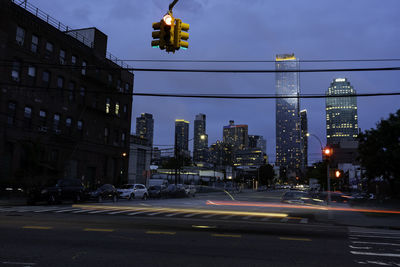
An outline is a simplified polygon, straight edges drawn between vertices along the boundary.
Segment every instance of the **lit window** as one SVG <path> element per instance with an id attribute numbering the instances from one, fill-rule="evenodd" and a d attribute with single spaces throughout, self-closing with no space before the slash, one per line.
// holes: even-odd
<path id="1" fill-rule="evenodd" d="M 27 118 L 31 118 L 32 114 L 32 108 L 28 107 L 25 107 L 24 112 L 24 117 Z"/>
<path id="2" fill-rule="evenodd" d="M 110 113 L 110 99 L 108 98 L 106 98 L 106 101 L 105 110 L 107 114 Z"/>
<path id="3" fill-rule="evenodd" d="M 68 117 L 67 119 L 66 117 L 66 125 L 67 127 L 71 127 L 72 121 L 72 119 Z"/>
<path id="4" fill-rule="evenodd" d="M 115 107 L 115 114 L 118 115 L 119 115 L 119 111 L 120 107 L 119 102 L 116 102 Z"/>
<path id="5" fill-rule="evenodd" d="M 25 30 L 23 28 L 19 27 L 17 27 L 16 34 L 16 41 L 18 44 L 22 46 L 24 44 L 25 34 Z"/>
<path id="6" fill-rule="evenodd" d="M 42 110 L 40 110 L 39 115 L 41 118 L 46 118 L 46 114 L 47 115 L 46 111 Z"/>
<path id="7" fill-rule="evenodd" d="M 83 121 L 79 120 L 77 123 L 77 128 L 78 130 L 82 130 L 83 126 Z"/>
<path id="8" fill-rule="evenodd" d="M 18 81 L 19 81 L 20 77 L 20 62 L 16 61 L 12 63 L 14 64 L 13 65 L 11 75 L 13 80 Z"/>
<path id="9" fill-rule="evenodd" d="M 73 55 L 71 57 L 71 64 L 75 65 L 77 61 L 77 57 Z"/>

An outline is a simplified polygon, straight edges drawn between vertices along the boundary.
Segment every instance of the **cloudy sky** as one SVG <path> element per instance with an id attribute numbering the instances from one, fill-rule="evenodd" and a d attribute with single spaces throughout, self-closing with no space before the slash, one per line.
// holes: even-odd
<path id="1" fill-rule="evenodd" d="M 189 49 L 172 54 L 151 47 L 152 23 L 160 20 L 168 8 L 170 0 L 51 0 L 29 0 L 33 4 L 72 28 L 96 27 L 108 35 L 108 50 L 120 59 L 189 59 L 232 60 L 273 60 L 276 54 L 293 53 L 301 60 L 324 59 L 355 59 L 400 58 L 400 20 L 398 15 L 400 0 L 308 0 L 304 1 L 294 0 L 179 0 L 174 9 L 174 15 L 190 25 Z M 249 134 L 263 135 L 267 140 L 267 151 L 271 162 L 275 162 L 275 100 L 228 100 L 133 97 L 133 119 L 144 112 L 153 114 L 155 121 L 154 144 L 173 145 L 174 119 L 181 118 L 191 121 L 190 139 L 193 135 L 193 122 L 196 114 L 203 113 L 207 115 L 207 131 L 210 143 L 222 139 L 222 127 L 232 120 L 239 124 L 249 124 Z M 134 91 L 139 92 L 218 94 L 275 94 L 275 74 L 205 74 L 183 73 L 152 73 L 136 72 Z M 387 92 L 400 91 L 400 72 L 312 73 L 301 74 L 301 94 L 323 94 L 335 77 L 347 77 L 358 93 Z M 364 130 L 374 127 L 378 121 L 400 108 L 400 97 L 358 98 L 359 126 Z M 132 67 L 201 68 L 275 69 L 273 63 L 244 64 L 240 63 L 145 63 L 129 62 Z M 309 131 L 320 137 L 325 143 L 325 99 L 320 99 L 301 100 L 301 109 L 308 109 Z M 301 63 L 300 68 L 317 68 L 324 67 L 335 68 L 399 66 L 400 62 L 380 63 Z M 319 143 L 314 139 L 310 139 L 309 158 L 311 162 L 319 159 Z M 135 132 L 135 120 L 131 130 Z"/>

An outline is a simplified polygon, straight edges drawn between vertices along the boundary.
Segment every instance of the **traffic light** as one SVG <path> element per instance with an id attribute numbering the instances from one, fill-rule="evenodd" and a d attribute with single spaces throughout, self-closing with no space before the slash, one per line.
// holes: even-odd
<path id="1" fill-rule="evenodd" d="M 335 176 L 336 178 L 340 178 L 343 177 L 343 171 L 341 170 L 335 170 Z"/>
<path id="2" fill-rule="evenodd" d="M 188 40 L 189 38 L 189 33 L 187 32 L 189 29 L 189 24 L 185 23 L 182 22 L 181 19 L 175 19 L 176 25 L 175 23 L 175 27 L 174 46 L 176 50 L 179 50 L 180 48 L 184 49 L 187 49 L 189 45 L 188 42 L 181 40 Z"/>
<path id="3" fill-rule="evenodd" d="M 161 29 L 161 22 L 156 22 L 152 24 L 153 29 L 155 30 L 157 30 L 152 32 L 152 36 L 154 40 L 151 42 L 151 46 L 154 48 L 166 49 L 165 48 L 165 43 L 161 37 L 163 36 L 163 33 Z"/>
<path id="4" fill-rule="evenodd" d="M 323 154 L 323 156 L 325 160 L 329 160 L 333 154 L 333 149 L 329 147 L 325 147 L 322 152 Z"/>
<path id="5" fill-rule="evenodd" d="M 152 32 L 152 36 L 154 40 L 151 42 L 151 46 L 155 48 L 159 47 L 162 50 L 166 49 L 167 52 L 173 52 L 175 51 L 174 46 L 174 36 L 175 20 L 172 15 L 172 14 L 169 13 L 164 16 L 160 22 L 153 23 L 152 26 L 155 31 Z"/>

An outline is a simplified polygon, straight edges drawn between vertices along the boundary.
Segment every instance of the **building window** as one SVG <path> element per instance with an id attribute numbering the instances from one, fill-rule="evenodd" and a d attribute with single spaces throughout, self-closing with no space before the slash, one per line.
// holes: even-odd
<path id="1" fill-rule="evenodd" d="M 86 75 L 86 69 L 87 63 L 88 62 L 84 61 L 82 63 L 82 68 L 81 73 L 82 75 Z"/>
<path id="2" fill-rule="evenodd" d="M 123 107 L 123 112 L 126 113 L 127 113 L 127 107 L 126 103 Z"/>
<path id="3" fill-rule="evenodd" d="M 106 98 L 105 111 L 108 115 L 110 112 L 110 101 L 111 103 L 110 98 Z"/>
<path id="4" fill-rule="evenodd" d="M 23 46 L 24 44 L 25 34 L 25 30 L 23 28 L 19 27 L 17 27 L 16 34 L 16 40 L 17 44 L 20 44 L 18 45 Z"/>
<path id="5" fill-rule="evenodd" d="M 33 78 L 37 77 L 36 76 L 36 67 L 32 66 L 29 66 L 28 69 L 28 76 L 32 77 Z"/>
<path id="6" fill-rule="evenodd" d="M 81 131 L 83 128 L 83 121 L 81 120 L 80 119 L 77 123 L 77 129 Z"/>
<path id="7" fill-rule="evenodd" d="M 112 83 L 112 81 L 113 79 L 111 74 L 108 74 L 108 83 Z"/>
<path id="8" fill-rule="evenodd" d="M 117 101 L 115 105 L 115 113 L 118 117 L 119 113 L 120 105 L 118 101 Z"/>
<path id="9" fill-rule="evenodd" d="M 77 57 L 73 55 L 72 54 L 71 60 L 71 64 L 74 65 L 77 63 Z"/>
<path id="10" fill-rule="evenodd" d="M 125 93 L 130 93 L 130 87 L 129 83 L 126 83 L 125 86 Z"/>
<path id="11" fill-rule="evenodd" d="M 71 127 L 72 123 L 72 119 L 69 117 L 67 118 L 66 119 L 66 127 Z"/>
<path id="12" fill-rule="evenodd" d="M 119 143 L 119 134 L 118 130 L 114 130 L 114 145 L 118 145 Z"/>
<path id="13" fill-rule="evenodd" d="M 59 56 L 59 60 L 60 64 L 65 64 L 66 62 L 66 54 L 65 50 L 62 50 L 61 48 Z"/>
<path id="14" fill-rule="evenodd" d="M 117 88 L 120 93 L 121 91 L 122 93 L 123 89 L 121 85 L 121 80 L 117 80 Z"/>
<path id="15" fill-rule="evenodd" d="M 54 114 L 53 124 L 54 130 L 57 133 L 59 133 L 60 117 L 60 115 L 58 114 Z"/>
<path id="16" fill-rule="evenodd" d="M 46 125 L 47 112 L 43 110 L 40 110 L 39 112 L 40 122 L 42 123 L 39 123 L 43 126 L 47 126 Z M 46 130 L 47 132 L 47 129 Z"/>
<path id="17" fill-rule="evenodd" d="M 123 133 L 121 135 L 121 140 L 124 146 L 126 143 L 125 144 L 126 139 L 126 135 L 127 134 Z"/>
<path id="18" fill-rule="evenodd" d="M 52 43 L 48 42 L 47 41 L 45 48 L 45 56 L 46 58 L 50 58 L 52 56 L 54 47 Z"/>
<path id="19" fill-rule="evenodd" d="M 57 87 L 59 88 L 63 88 L 64 86 L 64 78 L 60 76 L 59 76 L 57 80 Z"/>
<path id="20" fill-rule="evenodd" d="M 20 70 L 21 66 L 20 62 L 16 61 L 14 61 L 13 64 L 11 75 L 13 80 L 15 81 L 19 81 L 20 79 Z"/>
<path id="21" fill-rule="evenodd" d="M 48 71 L 44 71 L 42 75 L 42 79 L 44 83 L 49 84 L 50 80 L 50 73 Z"/>
<path id="22" fill-rule="evenodd" d="M 68 88 L 68 97 L 69 101 L 74 101 L 75 97 L 75 84 L 74 82 L 70 82 Z"/>
<path id="23" fill-rule="evenodd" d="M 37 53 L 38 49 L 38 44 L 39 40 L 38 36 L 34 35 L 32 35 L 31 50 L 33 53 Z"/>
<path id="24" fill-rule="evenodd" d="M 9 102 L 8 105 L 8 119 L 7 121 L 9 125 L 13 125 L 15 123 L 16 111 L 16 103 L 14 102 Z"/>
<path id="25" fill-rule="evenodd" d="M 25 127 L 27 128 L 31 128 L 32 123 L 31 119 L 32 121 L 32 108 L 27 106 L 26 106 L 24 110 L 24 119 Z"/>

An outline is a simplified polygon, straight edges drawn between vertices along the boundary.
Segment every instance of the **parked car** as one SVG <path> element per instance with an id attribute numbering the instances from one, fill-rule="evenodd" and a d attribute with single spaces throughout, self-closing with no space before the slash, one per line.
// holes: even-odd
<path id="1" fill-rule="evenodd" d="M 27 200 L 28 204 L 34 204 L 40 201 L 46 201 L 50 204 L 59 203 L 66 200 L 71 200 L 75 202 L 79 202 L 82 200 L 87 198 L 87 192 L 85 187 L 79 179 L 63 179 L 55 180 L 57 179 L 52 179 L 47 181 L 45 185 L 41 187 L 37 187 L 29 189 L 27 194 L 28 194 Z"/>
<path id="2" fill-rule="evenodd" d="M 163 189 L 161 193 L 163 197 L 170 197 L 174 198 L 179 197 L 186 197 L 186 192 L 185 188 L 181 185 L 170 184 L 164 191 Z"/>
<path id="3" fill-rule="evenodd" d="M 90 198 L 99 201 L 97 202 L 101 202 L 104 200 L 108 199 L 114 201 L 112 202 L 117 202 L 118 200 L 119 194 L 117 190 L 113 185 L 109 184 L 104 184 L 94 191 L 93 190 L 90 194 Z"/>
<path id="4" fill-rule="evenodd" d="M 194 185 L 184 185 L 185 190 L 187 198 L 188 197 L 195 197 L 196 189 Z"/>
<path id="5" fill-rule="evenodd" d="M 120 198 L 126 198 L 130 200 L 137 198 L 143 199 L 145 200 L 147 199 L 149 195 L 148 191 L 144 185 L 142 184 L 127 184 L 121 187 L 122 188 L 117 189 L 119 193 Z"/>
<path id="6" fill-rule="evenodd" d="M 148 193 L 150 198 L 160 198 L 162 195 L 162 191 L 167 187 L 164 187 L 160 185 L 153 185 L 155 186 L 150 186 L 148 189 Z"/>

